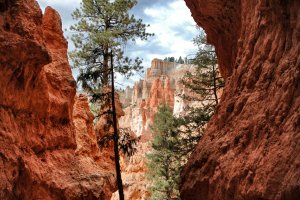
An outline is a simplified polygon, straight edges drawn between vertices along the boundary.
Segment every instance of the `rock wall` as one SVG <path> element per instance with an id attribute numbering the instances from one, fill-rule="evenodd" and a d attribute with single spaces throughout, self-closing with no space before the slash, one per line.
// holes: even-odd
<path id="1" fill-rule="evenodd" d="M 298 0 L 275 1 L 263 0 L 254 1 L 238 0 L 229 1 L 217 0 L 185 0 L 196 22 L 205 29 L 209 42 L 215 45 L 222 75 L 226 78 L 226 84 L 221 101 L 215 115 L 209 123 L 205 135 L 198 145 L 182 173 L 181 199 L 279 199 L 300 199 L 300 59 L 300 4 Z"/>
<path id="2" fill-rule="evenodd" d="M 43 15 L 36 1 L 30 0 L 5 0 L 0 2 L 0 134 L 0 199 L 81 199 L 110 199 L 113 190 L 116 190 L 114 174 L 114 168 L 98 150 L 95 143 L 95 134 L 93 130 L 92 117 L 85 98 L 81 96 L 75 99 L 76 86 L 67 58 L 67 43 L 63 36 L 59 14 L 49 6 Z"/>

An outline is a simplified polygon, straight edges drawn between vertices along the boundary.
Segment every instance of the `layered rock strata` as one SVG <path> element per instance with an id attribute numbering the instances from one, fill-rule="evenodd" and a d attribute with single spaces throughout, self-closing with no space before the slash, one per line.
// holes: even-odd
<path id="1" fill-rule="evenodd" d="M 0 199 L 109 199 L 115 187 L 114 168 L 99 151 L 96 146 L 93 128 L 93 117 L 89 111 L 86 99 L 81 96 L 75 99 L 75 93 L 76 87 L 67 58 L 67 43 L 63 36 L 59 14 L 49 6 L 43 15 L 36 1 L 28 0 L 5 0 L 0 2 L 0 134 Z"/>
<path id="2" fill-rule="evenodd" d="M 263 0 L 255 1 L 191 0 L 185 0 L 196 22 L 205 29 L 208 36 L 208 41 L 216 47 L 219 64 L 222 74 L 226 80 L 226 84 L 222 98 L 215 115 L 209 122 L 205 135 L 200 141 L 182 173 L 181 199 L 229 199 L 300 199 L 300 85 L 300 2 L 296 0 L 284 1 L 273 1 Z"/>

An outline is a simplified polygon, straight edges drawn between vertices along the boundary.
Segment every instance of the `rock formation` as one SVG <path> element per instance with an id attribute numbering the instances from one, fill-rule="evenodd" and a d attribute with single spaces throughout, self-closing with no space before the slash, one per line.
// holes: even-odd
<path id="1" fill-rule="evenodd" d="M 194 66 L 189 64 L 181 64 L 170 62 L 165 61 L 157 59 L 153 59 L 150 67 L 146 71 L 144 80 L 140 80 L 134 83 L 133 88 L 127 87 L 124 92 L 121 92 L 121 101 L 124 107 L 125 116 L 120 119 L 120 127 L 129 127 L 137 136 L 148 137 L 147 134 L 149 131 L 149 125 L 153 122 L 155 114 L 159 105 L 166 104 L 172 108 L 174 107 L 176 108 L 176 112 L 180 112 L 180 109 L 184 103 L 175 95 L 183 89 L 179 81 L 182 76 L 188 71 L 192 71 L 194 68 Z M 177 101 L 173 101 L 176 97 Z"/>
<path id="2" fill-rule="evenodd" d="M 196 22 L 205 29 L 208 36 L 208 41 L 215 46 L 222 75 L 226 80 L 226 84 L 222 98 L 215 115 L 210 121 L 204 136 L 199 143 L 182 173 L 181 199 L 229 199 L 300 199 L 300 59 L 300 2 L 296 0 L 280 1 L 259 0 L 254 1 L 192 0 L 185 0 Z"/>
<path id="3" fill-rule="evenodd" d="M 110 164 L 97 148 L 95 141 L 96 136 L 93 130 L 93 118 L 88 108 L 86 99 L 82 96 L 75 98 L 76 87 L 67 58 L 67 43 L 63 36 L 59 14 L 49 6 L 43 15 L 36 1 L 28 0 L 5 0 L 0 2 L 0 134 L 0 199 L 25 199 L 110 199 L 111 194 L 116 188 L 114 174 L 114 166 Z"/>
<path id="4" fill-rule="evenodd" d="M 184 107 L 185 102 L 176 96 L 176 92 L 180 92 L 183 88 L 179 81 L 187 70 L 191 70 L 195 67 L 192 65 L 187 65 L 164 61 L 157 59 L 152 60 L 151 67 L 146 70 L 145 79 L 136 82 L 133 88 L 128 87 L 125 91 L 121 93 L 121 101 L 125 107 L 124 111 L 125 115 L 120 120 L 120 127 L 125 128 L 130 128 L 137 136 L 141 136 L 141 139 L 137 147 L 137 153 L 129 159 L 124 158 L 122 164 L 123 168 L 122 175 L 124 186 L 125 199 L 132 199 L 136 200 L 141 199 L 145 199 L 150 196 L 149 189 L 148 190 L 149 183 L 146 177 L 146 169 L 147 171 L 145 154 L 151 152 L 151 146 L 148 142 L 151 140 L 151 135 L 149 127 L 153 123 L 155 115 L 157 112 L 159 105 L 166 104 L 172 108 L 175 107 L 177 113 L 180 113 L 180 109 Z M 117 192 L 113 194 L 112 200 L 118 200 L 118 194 Z M 175 97 L 178 101 L 174 102 Z"/>

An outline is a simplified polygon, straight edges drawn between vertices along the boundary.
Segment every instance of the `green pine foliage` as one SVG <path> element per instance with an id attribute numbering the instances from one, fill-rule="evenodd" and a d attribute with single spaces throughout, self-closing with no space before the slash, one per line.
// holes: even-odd
<path id="1" fill-rule="evenodd" d="M 137 19 L 132 15 L 129 14 L 130 9 L 137 4 L 137 0 L 117 0 L 113 1 L 107 0 L 82 0 L 81 7 L 73 12 L 73 19 L 78 22 L 69 28 L 75 33 L 71 37 L 76 49 L 69 54 L 74 66 L 80 70 L 80 74 L 78 78 L 83 88 L 93 93 L 99 93 L 102 86 L 108 84 L 110 73 L 112 66 L 114 71 L 127 77 L 131 76 L 133 72 L 142 68 L 141 64 L 142 60 L 139 58 L 132 59 L 124 55 L 124 48 L 128 41 L 135 41 L 136 38 L 140 38 L 141 40 L 145 40 L 153 34 L 146 33 L 146 27 L 150 25 L 144 25 L 141 19 Z M 114 58 L 112 62 L 112 57 Z"/>
<path id="2" fill-rule="evenodd" d="M 186 147 L 183 150 L 186 154 L 188 156 L 201 137 L 205 129 L 205 126 L 213 114 L 219 102 L 218 92 L 223 88 L 225 83 L 220 75 L 217 63 L 217 59 L 215 51 L 213 46 L 207 44 L 205 34 L 204 36 L 203 32 L 194 38 L 194 42 L 198 47 L 198 51 L 195 58 L 192 63 L 196 66 L 196 70 L 193 72 L 188 72 L 181 81 L 187 91 L 184 95 L 181 95 L 182 98 L 190 102 L 194 101 L 198 102 L 199 106 L 195 107 L 191 107 L 187 106 L 185 115 L 178 119 L 179 131 L 186 136 L 182 141 L 182 145 Z"/>
<path id="3" fill-rule="evenodd" d="M 184 64 L 185 62 L 181 56 L 177 59 L 176 59 L 173 57 L 166 57 L 165 56 L 164 61 L 170 62 L 173 62 L 181 64 Z"/>
<path id="4" fill-rule="evenodd" d="M 224 81 L 220 75 L 217 63 L 217 58 L 216 53 L 214 47 L 206 42 L 206 38 L 203 32 L 197 36 L 193 41 L 198 47 L 198 51 L 195 58 L 192 63 L 197 66 L 195 72 L 188 72 L 183 79 L 182 82 L 186 88 L 196 95 L 188 95 L 184 96 L 185 99 L 194 101 L 198 101 L 203 102 L 204 105 L 215 108 L 219 101 L 217 93 L 220 89 L 224 87 Z"/>
<path id="5" fill-rule="evenodd" d="M 165 56 L 164 61 L 171 62 L 175 62 L 175 58 L 173 57 L 166 57 Z"/>
<path id="6" fill-rule="evenodd" d="M 182 64 L 184 64 L 184 61 L 182 57 L 180 56 L 177 61 L 177 63 Z"/>
<path id="7" fill-rule="evenodd" d="M 176 120 L 172 113 L 172 109 L 164 105 L 160 107 L 156 115 L 152 129 L 153 136 L 152 145 L 153 151 L 147 155 L 148 163 L 147 162 L 148 170 L 148 177 L 151 182 L 151 188 L 150 186 L 151 194 L 150 200 L 160 200 L 179 199 L 179 185 L 181 165 L 181 159 L 179 154 L 177 154 L 178 150 L 178 142 L 179 144 Z"/>

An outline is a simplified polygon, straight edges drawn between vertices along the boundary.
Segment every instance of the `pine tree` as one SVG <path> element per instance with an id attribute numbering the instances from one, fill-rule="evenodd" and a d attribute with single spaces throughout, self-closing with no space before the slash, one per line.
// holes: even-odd
<path id="1" fill-rule="evenodd" d="M 177 61 L 177 63 L 182 64 L 184 64 L 184 61 L 181 56 L 180 56 Z"/>
<path id="2" fill-rule="evenodd" d="M 205 36 L 202 32 L 194 39 L 194 43 L 198 46 L 198 51 L 195 58 L 192 63 L 196 66 L 196 70 L 193 72 L 187 72 L 182 81 L 182 82 L 186 89 L 186 93 L 180 96 L 185 100 L 192 102 L 198 102 L 199 106 L 195 107 L 191 106 L 187 106 L 186 110 L 186 114 L 178 119 L 178 123 L 179 129 L 177 130 L 186 136 L 182 137 L 180 145 L 182 154 L 188 157 L 188 156 L 201 137 L 204 131 L 206 125 L 210 118 L 213 114 L 219 102 L 218 92 L 224 87 L 224 82 L 222 78 L 219 73 L 216 54 L 213 46 L 207 44 Z"/>
<path id="3" fill-rule="evenodd" d="M 113 137 L 117 180 L 119 192 L 120 200 L 124 200 L 123 188 L 120 169 L 118 144 L 119 136 L 119 131 L 117 128 L 117 121 L 115 103 L 115 73 L 119 73 L 127 77 L 131 76 L 133 72 L 142 68 L 141 63 L 141 59 L 137 58 L 133 60 L 124 55 L 124 46 L 128 41 L 133 41 L 137 38 L 145 40 L 152 34 L 146 33 L 146 26 L 141 19 L 136 19 L 133 15 L 129 15 L 129 10 L 138 3 L 136 0 L 82 0 L 80 8 L 75 10 L 72 15 L 77 22 L 69 28 L 75 33 L 71 37 L 76 49 L 69 54 L 75 67 L 79 68 L 79 73 L 78 80 L 81 84 L 81 87 L 90 94 L 92 98 L 92 102 L 97 102 L 101 105 L 108 105 L 111 107 L 102 114 L 109 115 L 114 132 Z"/>
<path id="4" fill-rule="evenodd" d="M 175 57 L 166 57 L 162 60 L 169 62 L 173 62 L 181 64 L 184 64 L 186 62 L 182 59 L 181 55 L 178 59 L 175 59 Z"/>
<path id="5" fill-rule="evenodd" d="M 222 78 L 219 73 L 216 54 L 213 46 L 207 43 L 205 35 L 201 32 L 193 41 L 198 47 L 198 51 L 195 58 L 192 63 L 197 66 L 195 73 L 188 72 L 183 79 L 182 83 L 192 92 L 197 94 L 193 96 L 186 96 L 186 98 L 191 98 L 194 100 L 200 101 L 209 106 L 215 107 L 219 104 L 218 94 L 217 94 L 220 89 L 224 87 L 224 82 Z"/>
<path id="6" fill-rule="evenodd" d="M 172 109 L 164 105 L 160 107 L 157 114 L 156 114 L 152 128 L 153 137 L 152 144 L 153 151 L 147 155 L 148 163 L 147 162 L 148 170 L 148 176 L 151 182 L 151 195 L 150 199 L 156 200 L 167 199 L 165 200 L 175 199 L 179 199 L 179 178 L 181 167 L 181 160 L 177 150 L 178 144 L 178 136 L 176 130 L 177 129 L 176 120 L 172 113 Z"/>

